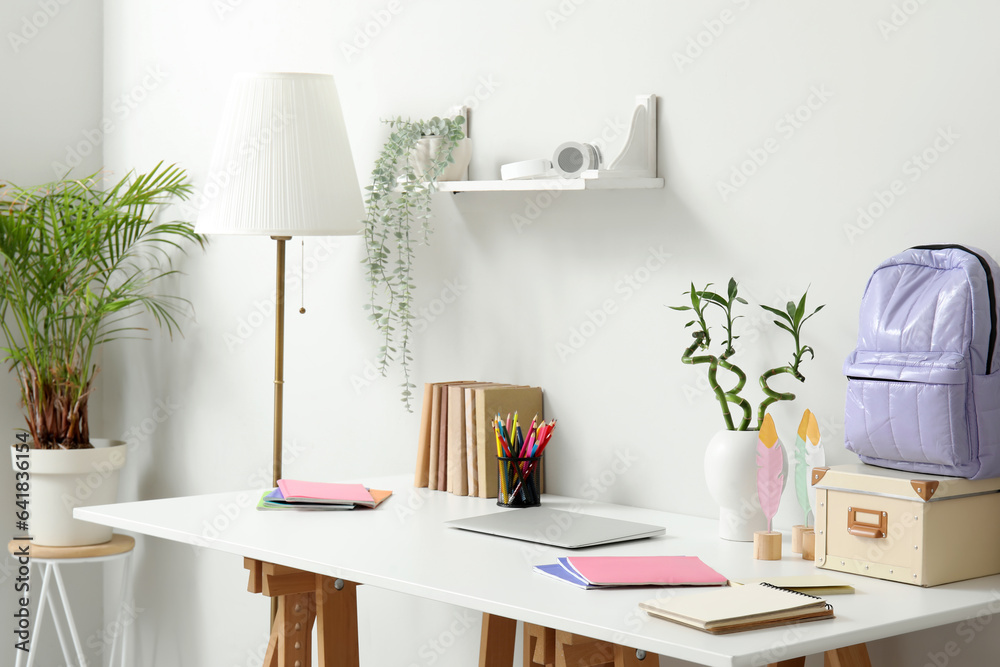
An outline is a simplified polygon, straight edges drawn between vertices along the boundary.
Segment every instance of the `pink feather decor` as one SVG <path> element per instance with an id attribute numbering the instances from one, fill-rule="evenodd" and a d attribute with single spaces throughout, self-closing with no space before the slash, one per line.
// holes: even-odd
<path id="1" fill-rule="evenodd" d="M 773 518 L 776 514 L 780 503 L 783 486 L 783 461 L 782 450 L 771 415 L 767 414 L 760 430 L 757 447 L 757 485 L 758 495 L 762 511 L 767 519 L 767 531 L 771 532 Z"/>

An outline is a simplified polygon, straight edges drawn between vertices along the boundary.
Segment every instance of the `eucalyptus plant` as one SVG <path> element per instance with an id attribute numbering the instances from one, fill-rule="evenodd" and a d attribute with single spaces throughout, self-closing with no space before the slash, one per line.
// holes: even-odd
<path id="1" fill-rule="evenodd" d="M 681 361 L 686 364 L 708 364 L 708 382 L 720 404 L 727 430 L 748 430 L 752 421 L 752 406 L 741 394 L 747 379 L 745 372 L 731 361 L 736 352 L 734 341 L 740 337 L 733 333 L 734 322 L 743 316 L 734 314 L 734 306 L 749 303 L 738 294 L 738 284 L 732 277 L 728 283 L 725 296 L 710 290 L 711 283 L 698 291 L 693 282 L 687 292 L 691 305 L 669 307 L 675 311 L 693 311 L 695 318 L 685 324 L 685 328 L 693 327 L 693 342 L 682 354 Z M 792 335 L 795 348 L 791 360 L 788 364 L 766 370 L 760 375 L 759 384 L 766 398 L 758 405 L 756 431 L 762 426 L 767 408 L 777 401 L 790 401 L 796 398 L 792 392 L 777 392 L 768 385 L 768 380 L 779 374 L 790 374 L 801 383 L 806 380 L 799 369 L 806 354 L 814 358 L 813 348 L 800 342 L 803 324 L 825 306 L 821 305 L 807 314 L 807 290 L 798 301 L 788 301 L 784 310 L 763 305 L 759 307 L 775 316 L 773 324 Z M 720 354 L 711 353 L 712 340 L 705 312 L 711 306 L 723 312 L 725 339 Z M 720 367 L 736 376 L 736 384 L 725 390 L 719 382 L 718 372 Z M 730 402 L 740 407 L 742 417 L 737 427 L 729 406 Z"/>
<path id="2" fill-rule="evenodd" d="M 398 361 L 403 375 L 402 400 L 409 411 L 415 386 L 410 382 L 411 348 L 414 321 L 413 298 L 415 287 L 413 276 L 414 247 L 418 242 L 429 243 L 431 196 L 437 190 L 436 181 L 448 165 L 454 162 L 453 151 L 464 136 L 462 125 L 465 119 L 460 116 L 455 119 L 434 117 L 428 120 L 406 120 L 399 118 L 383 121 L 390 126 L 391 132 L 376 161 L 371 176 L 372 184 L 367 187 L 364 233 L 366 256 L 363 261 L 369 286 L 369 302 L 365 307 L 380 336 L 378 367 L 383 376 L 387 374 L 390 364 Z M 421 168 L 412 157 L 419 139 L 437 135 L 443 139 L 428 168 Z"/>
<path id="3" fill-rule="evenodd" d="M 2 354 L 18 377 L 28 429 L 36 447 L 46 449 L 90 449 L 88 403 L 98 369 L 94 356 L 98 346 L 116 339 L 140 337 L 135 333 L 145 330 L 131 318 L 147 312 L 171 335 L 180 328 L 176 317 L 190 307 L 187 300 L 155 291 L 164 280 L 177 272 L 170 267 L 171 253 L 185 242 L 204 243 L 188 221 L 158 222 L 158 210 L 173 199 L 186 199 L 192 189 L 183 170 L 160 164 L 146 174 L 130 173 L 107 190 L 100 189 L 100 173 L 78 180 L 64 180 L 29 189 L 7 184 L 0 191 L 0 320 L 6 343 Z"/>

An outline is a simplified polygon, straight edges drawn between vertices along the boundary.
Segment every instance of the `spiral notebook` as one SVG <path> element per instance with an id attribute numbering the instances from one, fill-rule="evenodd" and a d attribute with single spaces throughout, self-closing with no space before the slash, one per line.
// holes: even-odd
<path id="1" fill-rule="evenodd" d="M 762 582 L 738 587 L 731 587 L 664 599 L 652 599 L 640 603 L 639 607 L 652 616 L 678 623 L 715 634 L 720 634 L 830 618 L 834 618 L 833 609 L 823 598 L 781 588 Z"/>

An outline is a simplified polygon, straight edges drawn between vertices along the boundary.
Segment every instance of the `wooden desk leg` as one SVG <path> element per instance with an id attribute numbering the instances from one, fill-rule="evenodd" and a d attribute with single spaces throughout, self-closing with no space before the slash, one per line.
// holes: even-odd
<path id="1" fill-rule="evenodd" d="M 590 667 L 623 667 L 634 664 L 624 662 L 625 657 L 621 647 L 612 643 L 594 639 L 568 632 L 557 630 L 555 634 L 555 667 L 575 667 L 579 665 L 586 665 Z M 620 654 L 623 662 L 616 662 Z M 635 658 L 634 649 L 631 657 Z"/>
<path id="2" fill-rule="evenodd" d="M 871 664 L 866 645 L 862 643 L 834 650 L 829 650 L 824 653 L 824 667 L 871 667 Z"/>
<path id="3" fill-rule="evenodd" d="M 314 593 L 299 593 L 278 597 L 278 610 L 272 630 L 264 660 L 264 667 L 307 667 L 311 660 L 311 636 L 314 600 Z"/>
<path id="4" fill-rule="evenodd" d="M 314 622 L 317 626 L 319 667 L 359 667 L 357 599 L 357 587 L 356 583 L 246 558 L 243 565 L 249 572 L 248 592 L 261 593 L 277 601 L 277 612 L 272 628 L 264 661 L 264 667 L 310 667 L 312 654 L 311 633 Z"/>
<path id="5" fill-rule="evenodd" d="M 340 579 L 317 575 L 316 581 L 318 654 L 319 658 L 319 667 L 359 667 L 357 596 L 357 588 L 358 584 Z"/>
<path id="6" fill-rule="evenodd" d="M 479 667 L 511 667 L 513 663 L 517 621 L 515 620 L 491 614 L 483 613 L 479 663 Z"/>
<path id="7" fill-rule="evenodd" d="M 555 667 L 555 633 L 553 629 L 538 625 L 527 623 L 523 623 L 523 667 Z"/>
<path id="8" fill-rule="evenodd" d="M 804 667 L 806 658 L 803 656 L 799 657 L 768 664 L 768 667 Z"/>
<path id="9" fill-rule="evenodd" d="M 639 658 L 635 649 L 562 631 L 557 631 L 534 624 L 524 623 L 523 667 L 574 667 L 578 665 L 586 665 L 590 667 L 642 667 L 643 663 Z"/>
<path id="10" fill-rule="evenodd" d="M 637 656 L 636 650 L 632 648 L 620 645 L 615 645 L 614 650 L 614 663 L 615 667 L 641 667 L 642 663 Z"/>

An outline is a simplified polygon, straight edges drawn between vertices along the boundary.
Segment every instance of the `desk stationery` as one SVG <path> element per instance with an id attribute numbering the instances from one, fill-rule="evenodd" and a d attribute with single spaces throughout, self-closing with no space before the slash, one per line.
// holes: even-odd
<path id="1" fill-rule="evenodd" d="M 640 666 L 656 664 L 656 653 L 716 667 L 738 667 L 763 664 L 802 665 L 801 656 L 827 652 L 828 665 L 869 665 L 864 643 L 963 620 L 996 604 L 1000 574 L 928 589 L 847 574 L 836 573 L 858 592 L 829 598 L 835 609 L 835 619 L 717 636 L 647 616 L 637 604 L 652 597 L 689 594 L 693 591 L 662 588 L 583 590 L 534 573 L 531 566 L 567 555 L 694 555 L 731 579 L 816 574 L 813 564 L 791 555 L 779 561 L 754 561 L 751 544 L 721 541 L 715 520 L 543 494 L 545 506 L 666 527 L 665 536 L 572 551 L 449 528 L 443 522 L 503 510 L 488 500 L 412 488 L 412 475 L 364 480 L 372 487 L 393 490 L 394 495 L 378 509 L 341 512 L 258 512 L 254 508 L 263 490 L 155 500 L 76 509 L 75 517 L 125 530 L 238 555 L 250 572 L 250 590 L 276 596 L 288 607 L 275 623 L 309 627 L 316 622 L 322 667 L 357 665 L 356 585 L 363 584 L 468 608 L 484 614 L 480 667 L 511 666 L 517 620 L 524 623 L 525 665 L 565 664 L 575 645 L 593 640 L 610 652 L 606 664 Z M 276 647 L 264 667 L 296 664 Z M 219 516 L 226 517 L 224 530 L 205 532 Z M 308 636 L 304 637 L 304 666 L 308 664 Z M 552 636 L 560 655 L 552 658 Z M 233 518 L 234 505 L 242 510 Z"/>

